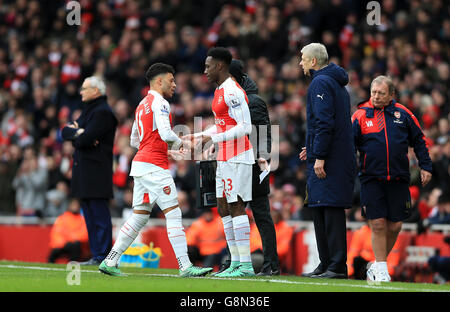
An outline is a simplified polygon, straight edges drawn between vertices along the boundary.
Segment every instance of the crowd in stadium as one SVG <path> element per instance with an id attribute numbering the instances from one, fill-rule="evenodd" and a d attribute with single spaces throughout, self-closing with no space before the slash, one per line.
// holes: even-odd
<path id="1" fill-rule="evenodd" d="M 177 92 L 171 100 L 173 125 L 189 125 L 192 129 L 194 116 L 203 118 L 205 126 L 211 121 L 212 115 L 210 106 L 215 86 L 209 85 L 203 73 L 206 54 L 211 46 L 229 47 L 235 57 L 244 61 L 248 74 L 258 85 L 259 93 L 268 105 L 272 125 L 279 125 L 279 143 L 272 146 L 279 156 L 278 166 L 271 176 L 271 208 L 281 210 L 284 220 L 311 220 L 310 214 L 303 204 L 305 193 L 305 165 L 298 156 L 305 139 L 306 93 L 309 81 L 299 70 L 299 52 L 301 47 L 310 42 L 322 42 L 327 48 L 331 61 L 343 67 L 349 72 L 350 80 L 348 87 L 353 112 L 360 101 L 368 100 L 370 83 L 377 75 L 390 75 L 394 80 L 398 101 L 410 109 L 417 117 L 426 136 L 433 164 L 433 179 L 425 188 L 421 187 L 418 164 L 411 150 L 409 157 L 412 175 L 410 191 L 417 211 L 411 222 L 426 218 L 433 212 L 440 194 L 450 189 L 449 85 L 450 79 L 450 11 L 444 0 L 405 1 L 380 0 L 381 16 L 379 25 L 368 25 L 366 1 L 346 0 L 301 0 L 193 1 L 81 0 L 81 25 L 68 25 L 65 5 L 62 1 L 13 0 L 0 2 L 0 215 L 29 215 L 56 217 L 65 211 L 70 201 L 71 157 L 73 150 L 71 143 L 62 141 L 60 129 L 81 114 L 79 89 L 85 77 L 95 75 L 103 77 L 107 84 L 108 101 L 119 121 L 114 148 L 114 200 L 110 203 L 113 217 L 121 217 L 123 208 L 130 208 L 132 200 L 132 180 L 128 175 L 134 151 L 129 142 L 135 107 L 148 91 L 148 82 L 144 79 L 146 69 L 156 61 L 172 65 L 176 70 Z M 179 192 L 179 199 L 184 217 L 198 217 L 200 213 L 196 208 L 194 161 L 172 162 L 171 167 Z M 348 220 L 359 220 L 359 190 L 355 187 L 354 209 L 348 210 Z"/>

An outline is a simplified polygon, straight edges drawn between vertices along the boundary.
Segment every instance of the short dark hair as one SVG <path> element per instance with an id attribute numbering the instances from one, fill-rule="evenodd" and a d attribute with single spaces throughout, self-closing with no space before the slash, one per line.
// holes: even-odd
<path id="1" fill-rule="evenodd" d="M 232 56 L 231 52 L 227 49 L 223 47 L 214 47 L 209 50 L 207 56 L 211 56 L 213 58 L 217 60 L 222 61 L 228 66 L 230 66 L 232 60 Z"/>
<path id="2" fill-rule="evenodd" d="M 145 76 L 148 82 L 150 82 L 154 78 L 159 75 L 162 74 L 170 73 L 174 74 L 175 72 L 174 68 L 170 65 L 162 63 L 156 63 L 152 65 L 151 65 L 147 71 Z"/>
<path id="3" fill-rule="evenodd" d="M 244 67 L 244 65 L 242 61 L 241 60 L 233 59 L 229 67 L 229 71 L 230 73 L 236 80 L 239 84 L 242 84 L 243 77 L 245 76 Z"/>

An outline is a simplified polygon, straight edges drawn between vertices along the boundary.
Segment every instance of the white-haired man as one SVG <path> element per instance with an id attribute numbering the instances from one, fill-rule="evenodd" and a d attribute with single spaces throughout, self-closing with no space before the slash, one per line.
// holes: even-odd
<path id="1" fill-rule="evenodd" d="M 92 76 L 85 79 L 80 90 L 82 101 L 82 113 L 78 119 L 64 127 L 62 131 L 62 139 L 72 141 L 74 148 L 71 188 L 71 196 L 79 198 L 87 226 L 92 259 L 82 264 L 91 265 L 99 265 L 109 252 L 112 245 L 112 230 L 111 217 L 108 205 L 109 199 L 113 197 L 112 174 L 112 151 L 117 124 L 117 120 L 106 100 L 106 89 L 105 84 L 101 78 Z"/>
<path id="2" fill-rule="evenodd" d="M 356 172 L 356 165 L 355 150 L 352 140 L 352 130 L 350 118 L 350 100 L 349 95 L 345 88 L 348 82 L 348 75 L 344 69 L 333 63 L 328 63 L 328 56 L 325 46 L 319 43 L 311 43 L 301 49 L 301 66 L 305 75 L 312 77 L 307 96 L 307 126 L 306 145 L 300 153 L 300 159 L 306 161 L 307 169 L 307 205 L 312 208 L 315 233 L 320 262 L 317 268 L 312 272 L 303 274 L 308 277 L 329 278 L 347 278 L 347 254 L 345 209 L 352 207 L 354 181 Z"/>

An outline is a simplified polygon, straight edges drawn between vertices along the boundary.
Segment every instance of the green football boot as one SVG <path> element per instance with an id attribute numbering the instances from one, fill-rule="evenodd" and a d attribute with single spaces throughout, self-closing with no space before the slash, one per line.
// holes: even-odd
<path id="1" fill-rule="evenodd" d="M 226 273 L 221 274 L 220 277 L 232 278 L 235 277 L 248 277 L 255 276 L 254 270 L 251 262 L 244 262 L 246 263 L 241 263 L 241 265 L 237 267 L 233 270 Z"/>
<path id="2" fill-rule="evenodd" d="M 117 266 L 110 266 L 106 265 L 105 261 L 101 261 L 103 262 L 99 265 L 99 271 L 105 274 L 113 276 L 121 276 L 123 275 L 120 270 Z"/>
<path id="3" fill-rule="evenodd" d="M 222 277 L 223 274 L 227 274 L 234 270 L 235 269 L 240 266 L 240 262 L 238 261 L 231 261 L 230 266 L 226 269 L 220 272 L 213 273 L 212 275 L 215 277 Z"/>
<path id="4" fill-rule="evenodd" d="M 203 268 L 192 265 L 191 266 L 187 268 L 184 270 L 179 270 L 179 275 L 182 277 L 199 277 L 204 276 L 213 270 L 213 268 Z"/>

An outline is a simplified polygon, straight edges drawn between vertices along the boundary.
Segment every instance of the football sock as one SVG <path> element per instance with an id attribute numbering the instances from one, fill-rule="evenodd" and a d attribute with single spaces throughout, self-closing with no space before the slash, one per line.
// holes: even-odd
<path id="1" fill-rule="evenodd" d="M 240 260 L 238 248 L 237 248 L 235 240 L 235 236 L 233 228 L 233 223 L 232 218 L 229 214 L 228 216 L 222 217 L 222 221 L 224 229 L 224 231 L 227 243 L 230 251 L 231 261 L 234 262 L 239 262 Z"/>
<path id="2" fill-rule="evenodd" d="M 180 208 L 176 208 L 165 214 L 166 222 L 167 233 L 168 237 L 173 249 L 179 265 L 179 269 L 183 270 L 191 266 L 192 264 L 188 256 L 187 247 L 187 242 L 186 237 L 182 223 L 182 213 Z"/>
<path id="3" fill-rule="evenodd" d="M 240 215 L 232 218 L 233 227 L 236 245 L 239 253 L 239 258 L 241 263 L 246 262 L 251 262 L 250 243 L 250 226 L 248 217 L 245 213 L 245 215 Z"/>
<path id="4" fill-rule="evenodd" d="M 375 262 L 375 263 L 377 267 L 376 267 L 379 271 L 383 271 L 388 272 L 387 262 L 383 261 L 379 262 Z"/>
<path id="5" fill-rule="evenodd" d="M 136 238 L 142 228 L 147 222 L 149 218 L 149 214 L 139 214 L 133 213 L 129 219 L 125 223 L 121 228 L 114 245 L 107 257 L 105 259 L 106 264 L 109 266 L 116 266 L 118 262 L 120 257 L 132 243 Z"/>

